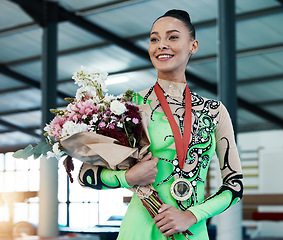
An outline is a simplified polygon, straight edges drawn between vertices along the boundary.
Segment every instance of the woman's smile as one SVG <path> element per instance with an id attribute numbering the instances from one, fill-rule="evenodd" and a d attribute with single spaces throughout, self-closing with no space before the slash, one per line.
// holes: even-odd
<path id="1" fill-rule="evenodd" d="M 171 54 L 166 54 L 162 53 L 164 54 L 160 54 L 155 57 L 160 61 L 166 61 L 171 59 L 175 56 Z"/>

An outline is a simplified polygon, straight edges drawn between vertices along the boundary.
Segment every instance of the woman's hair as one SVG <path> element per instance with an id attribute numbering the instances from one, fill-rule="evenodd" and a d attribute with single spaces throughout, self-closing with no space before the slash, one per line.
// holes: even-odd
<path id="1" fill-rule="evenodd" d="M 186 11 L 173 9 L 168 11 L 165 14 L 156 19 L 154 23 L 159 19 L 165 17 L 172 17 L 177 19 L 183 22 L 188 29 L 192 38 L 195 39 L 195 29 L 191 22 L 190 16 L 189 15 Z"/>

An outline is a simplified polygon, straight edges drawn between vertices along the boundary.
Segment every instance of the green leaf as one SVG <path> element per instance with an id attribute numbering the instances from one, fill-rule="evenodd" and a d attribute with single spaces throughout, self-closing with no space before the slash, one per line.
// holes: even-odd
<path id="1" fill-rule="evenodd" d="M 13 155 L 14 158 L 21 158 L 26 160 L 26 159 L 32 155 L 33 155 L 34 151 L 34 149 L 32 145 L 31 144 L 29 145 L 24 149 L 21 149 L 15 152 Z"/>
<path id="2" fill-rule="evenodd" d="M 36 146 L 35 145 L 34 152 L 34 159 L 36 159 L 40 157 L 41 155 L 45 155 L 47 152 L 52 150 L 52 147 L 48 142 L 44 141 L 40 143 Z"/>

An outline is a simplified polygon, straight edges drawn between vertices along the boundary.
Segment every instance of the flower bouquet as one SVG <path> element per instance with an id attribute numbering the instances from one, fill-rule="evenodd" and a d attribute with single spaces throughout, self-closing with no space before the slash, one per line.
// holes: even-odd
<path id="1" fill-rule="evenodd" d="M 33 155 L 35 159 L 44 154 L 47 158 L 54 157 L 60 159 L 65 155 L 66 157 L 63 163 L 71 182 L 74 182 L 71 173 L 74 168 L 72 158 L 89 163 L 95 166 L 100 166 L 114 170 L 123 170 L 128 169 L 146 154 L 150 143 L 148 131 L 149 117 L 143 109 L 144 105 L 136 106 L 133 102 L 134 92 L 129 90 L 118 96 L 114 96 L 106 93 L 107 91 L 105 84 L 108 74 L 97 69 L 89 69 L 82 67 L 80 71 L 74 73 L 72 78 L 80 88 L 77 90 L 75 98 L 65 98 L 68 103 L 67 107 L 63 109 L 51 109 L 50 111 L 56 115 L 52 121 L 44 127 L 46 140 L 34 147 L 31 145 L 14 153 L 13 157 L 26 159 Z M 157 214 L 159 209 L 163 203 L 152 185 L 143 187 L 135 186 L 129 190 L 136 193 L 150 214 L 152 218 Z M 183 233 L 188 240 L 187 235 L 191 235 L 189 231 Z M 172 235 L 170 238 L 175 239 Z"/>

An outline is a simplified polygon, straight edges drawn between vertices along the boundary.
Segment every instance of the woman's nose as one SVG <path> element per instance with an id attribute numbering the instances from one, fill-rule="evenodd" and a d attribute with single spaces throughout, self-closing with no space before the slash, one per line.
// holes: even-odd
<path id="1" fill-rule="evenodd" d="M 159 46 L 160 51 L 161 50 L 165 50 L 169 48 L 168 47 L 164 45 L 163 46 Z"/>
<path id="2" fill-rule="evenodd" d="M 160 40 L 159 47 L 157 47 L 161 50 L 165 50 L 169 48 L 167 44 L 165 42 L 161 41 Z"/>

